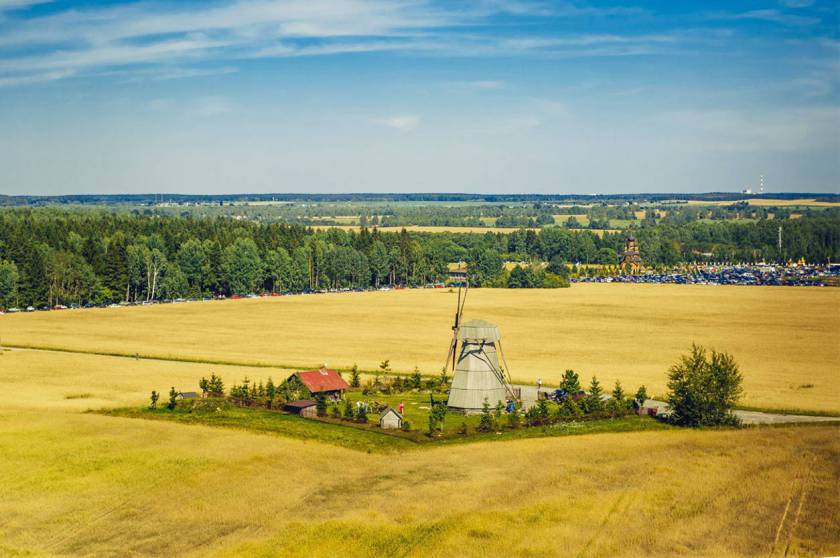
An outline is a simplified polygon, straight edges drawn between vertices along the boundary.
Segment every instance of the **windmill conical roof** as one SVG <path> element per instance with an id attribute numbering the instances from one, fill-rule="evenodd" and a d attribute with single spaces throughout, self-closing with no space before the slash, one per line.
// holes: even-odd
<path id="1" fill-rule="evenodd" d="M 458 339 L 462 341 L 467 340 L 483 340 L 489 342 L 495 342 L 500 340 L 500 333 L 498 327 L 494 324 L 485 320 L 477 319 L 467 321 L 460 325 L 458 332 Z"/>

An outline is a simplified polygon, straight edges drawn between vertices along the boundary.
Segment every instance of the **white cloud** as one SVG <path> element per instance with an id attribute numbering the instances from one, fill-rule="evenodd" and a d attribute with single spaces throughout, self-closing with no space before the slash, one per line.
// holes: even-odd
<path id="1" fill-rule="evenodd" d="M 816 24 L 820 21 L 818 18 L 787 13 L 781 10 L 775 9 L 755 9 L 744 12 L 732 13 L 718 13 L 710 15 L 712 19 L 733 20 L 731 21 L 746 20 L 754 20 L 765 21 L 792 26 L 807 26 Z"/>
<path id="2" fill-rule="evenodd" d="M 421 119 L 420 116 L 414 115 L 401 115 L 397 116 L 394 116 L 381 120 L 381 123 L 386 126 L 403 132 L 407 132 L 415 130 L 420 124 Z"/>
<path id="3" fill-rule="evenodd" d="M 35 73 L 5 77 L 0 74 L 0 87 L 9 87 L 34 84 L 55 81 L 74 75 L 74 72 L 70 70 L 58 70 L 39 73 Z"/>
<path id="4" fill-rule="evenodd" d="M 16 9 L 29 7 L 29 6 L 51 2 L 53 0 L 0 0 L 0 12 Z"/>
<path id="5" fill-rule="evenodd" d="M 489 0 L 459 4 L 439 4 L 426 0 L 405 1 L 389 0 L 225 0 L 186 8 L 173 4 L 138 3 L 92 8 L 78 8 L 32 18 L 14 17 L 0 19 L 0 78 L 9 83 L 29 83 L 30 76 L 59 71 L 82 76 L 123 69 L 135 69 L 142 79 L 150 66 L 162 66 L 159 79 L 205 75 L 206 67 L 191 73 L 185 69 L 167 78 L 166 66 L 186 67 L 208 62 L 230 66 L 231 61 L 253 58 L 315 56 L 378 52 L 407 52 L 459 56 L 499 55 L 572 57 L 644 55 L 653 53 L 658 45 L 675 42 L 678 38 L 667 35 L 630 35 L 600 34 L 517 38 L 464 30 L 477 25 L 485 25 L 492 16 L 501 13 L 526 14 L 532 17 L 560 14 L 565 17 L 615 15 L 613 9 L 578 8 L 572 5 L 514 0 Z M 8 6 L 22 6 L 34 0 L 0 0 Z M 483 83 L 488 88 L 496 87 L 497 81 Z"/>

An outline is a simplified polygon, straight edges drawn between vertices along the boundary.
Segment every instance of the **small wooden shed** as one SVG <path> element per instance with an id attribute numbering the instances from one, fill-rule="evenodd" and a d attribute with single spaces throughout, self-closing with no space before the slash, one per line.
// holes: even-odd
<path id="1" fill-rule="evenodd" d="M 285 411 L 308 418 L 313 418 L 317 417 L 317 403 L 313 400 L 298 400 L 287 403 L 282 407 Z"/>
<path id="2" fill-rule="evenodd" d="M 402 428 L 403 422 L 403 416 L 395 409 L 389 407 L 383 412 L 382 412 L 379 418 L 379 426 L 384 429 L 397 429 Z"/>

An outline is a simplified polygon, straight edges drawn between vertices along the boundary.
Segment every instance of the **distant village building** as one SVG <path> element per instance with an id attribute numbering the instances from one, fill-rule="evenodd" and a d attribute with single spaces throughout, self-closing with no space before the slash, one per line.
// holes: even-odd
<path id="1" fill-rule="evenodd" d="M 667 402 L 651 399 L 647 399 L 639 405 L 637 405 L 637 411 L 638 415 L 655 417 L 666 416 L 670 413 L 670 407 Z"/>
<path id="2" fill-rule="evenodd" d="M 384 429 L 398 429 L 402 428 L 403 420 L 403 416 L 395 409 L 389 407 L 380 415 L 379 422 L 379 426 Z"/>
<path id="3" fill-rule="evenodd" d="M 331 400 L 339 400 L 349 387 L 346 381 L 335 370 L 323 369 L 297 372 L 288 377 L 285 384 L 291 399 L 310 399 L 319 394 Z"/>
<path id="4" fill-rule="evenodd" d="M 313 418 L 317 417 L 317 403 L 313 400 L 298 400 L 287 403 L 283 406 L 283 410 L 295 414 L 308 418 Z"/>
<path id="5" fill-rule="evenodd" d="M 178 398 L 183 400 L 186 399 L 194 399 L 198 398 L 198 396 L 197 392 L 181 392 L 178 394 Z"/>
<path id="6" fill-rule="evenodd" d="M 467 266 L 465 262 L 449 263 L 448 266 L 448 278 L 447 282 L 451 284 L 466 284 L 467 278 Z"/>
<path id="7" fill-rule="evenodd" d="M 640 271 L 643 265 L 638 244 L 634 236 L 630 236 L 626 238 L 624 250 L 620 260 L 620 266 L 629 270 L 634 273 Z"/>

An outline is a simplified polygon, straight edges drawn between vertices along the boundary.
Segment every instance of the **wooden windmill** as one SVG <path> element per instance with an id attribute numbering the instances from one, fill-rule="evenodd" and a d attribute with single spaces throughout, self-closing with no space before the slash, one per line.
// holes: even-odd
<path id="1" fill-rule="evenodd" d="M 509 381 L 506 371 L 507 366 L 501 348 L 500 332 L 497 326 L 484 320 L 461 321 L 468 289 L 468 283 L 462 298 L 460 289 L 453 327 L 453 336 L 444 370 L 451 368 L 454 373 L 447 406 L 452 410 L 469 414 L 480 412 L 486 400 L 492 406 L 510 399 L 516 400 L 517 396 Z M 499 365 L 499 356 L 505 364 L 505 370 Z"/>

